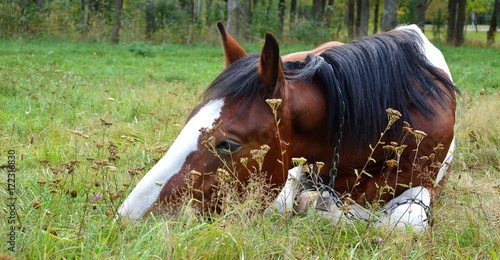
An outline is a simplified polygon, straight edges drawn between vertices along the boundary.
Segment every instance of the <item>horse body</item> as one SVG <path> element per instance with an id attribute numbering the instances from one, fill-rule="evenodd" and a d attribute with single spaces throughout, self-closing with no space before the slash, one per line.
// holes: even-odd
<path id="1" fill-rule="evenodd" d="M 280 57 L 278 44 L 271 34 L 267 34 L 262 54 L 249 56 L 225 30 L 222 25 L 218 23 L 226 59 L 226 68 L 211 84 L 205 92 L 204 101 L 193 110 L 184 129 L 162 160 L 143 178 L 118 210 L 119 215 L 139 218 L 175 202 L 181 192 L 187 189 L 186 179 L 195 171 L 199 177 L 192 181 L 193 197 L 200 202 L 196 206 L 202 210 L 217 208 L 217 203 L 209 203 L 213 198 L 218 182 L 216 174 L 217 168 L 224 168 L 222 161 L 226 161 L 234 175 L 245 186 L 249 173 L 247 169 L 258 169 L 257 163 L 252 161 L 245 169 L 239 161 L 264 144 L 270 147 L 265 157 L 261 170 L 268 178 L 273 187 L 284 187 L 288 173 L 292 167 L 291 158 L 304 157 L 311 163 L 320 161 L 326 164 L 318 174 L 327 184 L 330 178 L 329 171 L 333 166 L 334 146 L 338 146 L 337 175 L 334 188 L 340 194 L 348 193 L 360 205 L 376 201 L 390 202 L 406 196 L 409 191 L 418 190 L 420 194 L 407 195 L 411 197 L 429 194 L 425 201 L 433 200 L 442 189 L 447 178 L 452 155 L 455 115 L 455 87 L 443 56 L 425 37 L 416 26 L 406 26 L 394 31 L 346 44 L 331 42 L 312 50 Z M 381 148 L 382 144 L 372 151 L 369 147 L 376 144 L 388 121 L 385 111 L 388 107 L 400 110 L 402 119 L 427 135 L 417 147 L 415 136 L 404 133 L 402 122 L 395 123 L 385 135 L 383 142 L 395 141 L 394 146 L 407 146 L 399 155 Z M 276 117 L 266 99 L 279 99 L 283 102 L 275 109 Z M 397 167 L 387 167 L 387 159 L 397 159 Z M 380 186 L 392 187 L 393 191 L 380 194 Z M 206 148 L 209 137 L 213 148 L 211 152 Z M 343 137 L 336 142 L 339 131 Z M 441 149 L 434 150 L 441 143 Z M 421 156 L 431 156 L 427 160 Z"/>
<path id="2" fill-rule="evenodd" d="M 283 56 L 282 57 L 282 61 L 285 62 L 290 62 L 304 60 L 306 59 L 308 55 L 313 55 L 318 56 L 324 52 L 325 51 L 332 48 L 344 45 L 344 43 L 339 42 L 335 41 L 332 41 L 325 43 L 312 50 L 293 53 L 287 54 Z"/>

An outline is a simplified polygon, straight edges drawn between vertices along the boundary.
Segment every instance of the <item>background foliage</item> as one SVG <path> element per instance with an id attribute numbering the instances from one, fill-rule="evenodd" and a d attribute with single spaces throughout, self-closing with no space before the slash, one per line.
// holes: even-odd
<path id="1" fill-rule="evenodd" d="M 24 0 L 9 1 L 3 0 L 0 4 L 0 33 L 3 37 L 44 38 L 61 38 L 73 40 L 98 41 L 110 41 L 114 22 L 115 0 L 36 0 L 32 1 Z M 211 42 L 215 41 L 213 30 L 216 21 L 227 19 L 226 1 L 216 0 L 181 0 L 143 0 L 139 1 L 119 0 L 123 2 L 120 36 L 121 42 L 149 41 L 156 43 L 178 43 Z M 324 2 L 324 15 L 319 20 L 313 5 L 317 0 L 296 0 L 296 10 L 291 14 L 291 0 L 285 0 L 283 32 L 280 36 L 282 42 L 320 43 L 330 39 L 347 40 L 346 12 L 349 0 L 341 0 Z M 243 36 L 246 40 L 259 39 L 267 30 L 276 33 L 280 32 L 280 14 L 278 1 L 251 0 L 250 10 L 240 10 L 249 14 L 251 18 Z M 467 0 L 467 24 L 471 24 L 470 18 L 473 13 L 477 24 L 488 24 L 492 17 L 494 0 Z M 447 1 L 428 1 L 425 24 L 433 24 L 444 32 L 447 15 Z M 415 0 L 398 0 L 398 23 L 412 23 L 415 18 Z M 379 27 L 382 14 L 383 1 L 369 1 L 369 32 L 380 31 Z M 151 36 L 146 32 L 148 14 L 151 16 Z M 375 15 L 379 21 L 375 26 Z M 380 10 L 375 14 L 376 5 Z"/>

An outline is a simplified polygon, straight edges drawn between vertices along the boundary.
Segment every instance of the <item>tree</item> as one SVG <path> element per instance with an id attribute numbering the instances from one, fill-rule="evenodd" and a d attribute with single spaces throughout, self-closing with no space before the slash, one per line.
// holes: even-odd
<path id="1" fill-rule="evenodd" d="M 146 7 L 146 39 L 149 40 L 151 39 L 152 35 L 153 28 L 154 24 L 154 0 L 147 0 Z"/>
<path id="2" fill-rule="evenodd" d="M 331 27 L 332 25 L 333 16 L 334 12 L 334 0 L 328 0 L 328 3 L 327 3 L 325 15 L 326 19 L 326 25 L 327 27 Z"/>
<path id="3" fill-rule="evenodd" d="M 495 43 L 495 36 L 497 28 L 497 22 L 499 18 L 500 14 L 500 0 L 495 0 L 493 14 L 490 22 L 490 26 L 489 30 L 487 34 L 487 44 L 491 46 L 492 45 Z"/>
<path id="4" fill-rule="evenodd" d="M 239 31 L 240 31 L 240 37 L 244 38 L 247 37 L 248 33 L 249 26 L 251 23 L 251 17 L 252 13 L 251 6 L 251 2 L 249 1 L 244 0 L 240 0 L 240 8 L 241 6 L 242 10 L 240 13 L 241 27 Z"/>
<path id="5" fill-rule="evenodd" d="M 382 20 L 382 31 L 386 31 L 392 29 L 397 26 L 397 0 L 384 0 L 384 8 Z"/>
<path id="6" fill-rule="evenodd" d="M 456 34 L 456 16 L 457 10 L 456 12 L 457 4 L 457 0 L 449 0 L 448 3 L 448 19 L 447 36 L 447 40 L 448 44 L 454 44 L 455 38 L 456 40 L 455 32 Z"/>
<path id="7" fill-rule="evenodd" d="M 227 0 L 227 24 L 226 28 L 229 33 L 230 34 L 234 36 L 238 36 L 238 28 L 240 27 L 239 22 L 240 11 L 239 0 Z"/>
<path id="8" fill-rule="evenodd" d="M 359 37 L 368 35 L 368 31 L 369 11 L 369 7 L 368 0 L 358 0 L 357 7 L 356 30 L 358 38 Z"/>
<path id="9" fill-rule="evenodd" d="M 324 11 L 325 1 L 323 0 L 313 0 L 312 11 L 312 16 L 314 20 L 319 22 L 322 21 L 323 21 L 324 15 Z"/>
<path id="10" fill-rule="evenodd" d="M 194 19 L 194 0 L 179 0 L 179 2 L 181 6 L 187 13 L 189 17 L 191 23 Z"/>
<path id="11" fill-rule="evenodd" d="M 354 38 L 355 34 L 355 0 L 348 0 L 347 13 L 347 18 L 346 16 L 347 21 L 348 35 L 349 38 Z"/>
<path id="12" fill-rule="evenodd" d="M 120 43 L 119 42 L 119 34 L 121 26 L 121 16 L 123 5 L 123 0 L 114 0 L 115 7 L 114 12 L 114 20 L 112 36 L 111 37 L 111 41 L 116 44 Z"/>
<path id="13" fill-rule="evenodd" d="M 251 2 L 244 0 L 227 0 L 227 30 L 230 34 L 239 38 L 245 38 L 247 33 L 248 28 L 250 23 L 251 7 Z"/>
<path id="14" fill-rule="evenodd" d="M 374 19 L 373 24 L 374 22 L 373 34 L 376 34 L 378 32 L 379 22 L 379 12 L 380 0 L 375 0 L 374 15 Z"/>
<path id="15" fill-rule="evenodd" d="M 292 26 L 295 22 L 297 6 L 297 0 L 291 0 L 290 9 L 290 25 Z"/>
<path id="16" fill-rule="evenodd" d="M 422 31 L 424 31 L 425 23 L 425 14 L 428 4 L 428 0 L 415 0 L 415 7 L 416 15 L 414 21 L 414 23 L 420 27 Z"/>
<path id="17" fill-rule="evenodd" d="M 279 30 L 278 35 L 281 36 L 283 35 L 284 28 L 284 24 L 286 11 L 286 5 L 285 0 L 279 0 Z M 249 1 L 248 1 L 246 2 L 251 2 Z"/>
<path id="18" fill-rule="evenodd" d="M 457 16 L 457 20 L 456 25 L 457 25 L 456 32 L 456 40 L 455 45 L 458 46 L 462 45 L 464 42 L 464 30 L 466 18 L 466 0 L 458 0 Z"/>
<path id="19" fill-rule="evenodd" d="M 448 7 L 449 18 L 448 21 L 448 29 L 447 42 L 452 45 L 459 46 L 464 43 L 464 31 L 466 11 L 466 0 L 449 0 Z"/>
<path id="20" fill-rule="evenodd" d="M 81 0 L 81 6 L 80 4 L 81 14 L 81 24 L 84 25 L 89 25 L 89 17 L 87 10 L 86 12 L 87 7 L 86 2 L 85 0 Z"/>
<path id="21" fill-rule="evenodd" d="M 348 35 L 351 38 L 365 36 L 368 34 L 368 23 L 369 15 L 368 0 L 349 0 L 348 5 L 347 15 Z"/>

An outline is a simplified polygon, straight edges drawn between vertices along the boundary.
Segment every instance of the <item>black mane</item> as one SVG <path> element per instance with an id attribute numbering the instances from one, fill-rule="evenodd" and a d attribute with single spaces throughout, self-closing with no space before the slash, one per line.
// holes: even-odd
<path id="1" fill-rule="evenodd" d="M 252 100 L 259 91 L 260 89 L 260 83 L 258 71 L 259 54 L 251 54 L 245 56 L 230 64 L 209 86 L 205 91 L 203 96 L 204 100 L 211 100 L 221 98 L 225 98 L 227 102 L 239 101 L 242 100 Z"/>
<path id="2" fill-rule="evenodd" d="M 333 134 L 338 127 L 340 120 L 344 117 L 344 142 L 358 148 L 362 148 L 374 143 L 387 124 L 386 108 L 392 108 L 401 112 L 402 118 L 391 129 L 386 137 L 393 141 L 401 133 L 403 120 L 411 123 L 410 110 L 418 110 L 428 118 L 433 118 L 435 111 L 426 99 L 434 100 L 441 104 L 450 96 L 441 90 L 435 78 L 449 89 L 458 92 L 452 81 L 428 61 L 423 52 L 422 41 L 418 33 L 411 30 L 396 30 L 354 41 L 350 43 L 327 50 L 319 56 L 308 56 L 306 60 L 302 61 L 284 63 L 284 71 L 287 80 L 308 80 L 318 82 L 322 86 L 328 106 L 328 129 Z M 257 69 L 259 60 L 258 54 L 251 54 L 233 63 L 213 81 L 204 94 L 205 100 L 223 97 L 230 101 L 247 100 L 250 102 L 259 92 L 259 77 Z M 345 103 L 345 112 L 342 116 L 342 103 Z"/>

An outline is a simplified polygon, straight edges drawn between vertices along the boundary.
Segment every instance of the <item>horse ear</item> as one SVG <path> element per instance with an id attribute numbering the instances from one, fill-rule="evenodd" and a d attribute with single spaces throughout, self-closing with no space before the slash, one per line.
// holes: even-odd
<path id="1" fill-rule="evenodd" d="M 226 67 L 237 60 L 246 55 L 246 52 L 236 41 L 225 29 L 223 23 L 219 21 L 217 24 L 220 34 L 225 55 L 226 63 Z"/>
<path id="2" fill-rule="evenodd" d="M 276 87 L 278 85 L 285 81 L 285 79 L 282 67 L 282 63 L 281 58 L 279 52 L 279 46 L 274 36 L 270 33 L 266 33 L 266 37 L 264 46 L 261 54 L 259 68 L 260 79 L 262 84 L 265 89 L 265 93 L 269 95 L 273 95 Z"/>

